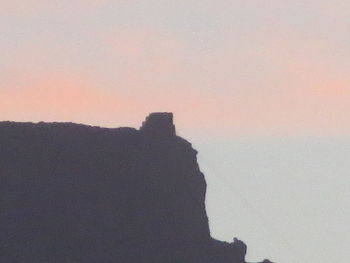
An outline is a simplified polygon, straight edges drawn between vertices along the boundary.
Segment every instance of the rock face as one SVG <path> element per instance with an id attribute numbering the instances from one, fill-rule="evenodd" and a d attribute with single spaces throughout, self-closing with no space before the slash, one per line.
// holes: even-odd
<path id="1" fill-rule="evenodd" d="M 205 207 L 206 182 L 197 164 L 196 152 L 186 140 L 176 136 L 172 113 L 154 113 L 149 116 L 139 130 L 128 128 L 109 129 L 68 123 L 22 123 L 4 122 L 0 123 L 0 256 L 0 262 L 13 263 L 114 263 L 243 263 L 246 251 L 245 244 L 237 240 L 231 244 L 211 239 Z"/>
<path id="2" fill-rule="evenodd" d="M 156 112 L 158 113 L 151 113 L 146 119 L 143 123 L 140 129 L 140 131 L 146 134 L 156 137 L 166 137 L 170 138 L 176 136 L 175 127 L 173 123 L 173 114 L 164 112 L 162 113 Z"/>

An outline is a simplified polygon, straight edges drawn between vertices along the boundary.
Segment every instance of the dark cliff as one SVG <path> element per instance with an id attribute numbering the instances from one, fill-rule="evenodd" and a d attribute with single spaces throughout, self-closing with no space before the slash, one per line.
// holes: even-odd
<path id="1" fill-rule="evenodd" d="M 231 244 L 214 240 L 210 236 L 205 206 L 206 183 L 197 163 L 196 152 L 186 140 L 176 136 L 171 113 L 156 113 L 149 116 L 139 130 L 128 128 L 109 129 L 68 123 L 24 123 L 0 122 L 0 262 L 13 263 L 63 263 L 67 262 L 88 263 L 108 263 L 112 262 L 131 263 L 239 263 L 244 261 L 246 247 L 242 242 L 236 241 Z"/>

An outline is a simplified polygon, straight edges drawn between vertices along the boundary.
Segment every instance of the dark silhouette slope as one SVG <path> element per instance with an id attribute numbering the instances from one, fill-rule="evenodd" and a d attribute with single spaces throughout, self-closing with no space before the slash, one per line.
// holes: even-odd
<path id="1" fill-rule="evenodd" d="M 4 122 L 0 123 L 0 262 L 13 263 L 63 263 L 67 262 L 88 263 L 210 263 L 243 263 L 246 250 L 245 244 L 237 240 L 231 244 L 214 240 L 210 235 L 205 207 L 206 182 L 197 165 L 196 152 L 186 140 L 176 136 L 171 113 L 154 113 L 147 118 L 140 130 L 129 128 L 110 129 L 67 123 L 24 123 Z"/>

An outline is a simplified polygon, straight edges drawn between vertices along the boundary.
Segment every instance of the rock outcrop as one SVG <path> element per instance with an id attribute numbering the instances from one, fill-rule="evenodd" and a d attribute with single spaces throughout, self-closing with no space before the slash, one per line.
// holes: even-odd
<path id="1" fill-rule="evenodd" d="M 161 112 L 157 112 L 155 113 L 151 113 L 145 120 L 140 128 L 141 133 L 147 134 L 154 137 L 165 137 L 170 138 L 175 136 L 176 135 L 175 126 L 173 123 L 173 114 L 171 113 Z"/>
<path id="2" fill-rule="evenodd" d="M 211 239 L 205 205 L 206 182 L 197 164 L 196 153 L 190 143 L 176 135 L 172 113 L 153 113 L 148 117 L 139 130 L 128 128 L 109 129 L 68 123 L 24 123 L 0 122 L 0 262 L 13 263 L 63 263 L 67 262 L 86 263 L 245 263 L 246 245 L 237 239 L 231 244 Z"/>

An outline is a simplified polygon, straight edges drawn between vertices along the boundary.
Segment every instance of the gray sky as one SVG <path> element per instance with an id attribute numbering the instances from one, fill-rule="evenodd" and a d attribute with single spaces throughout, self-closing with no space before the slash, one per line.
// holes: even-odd
<path id="1" fill-rule="evenodd" d="M 212 234 L 215 238 L 230 241 L 235 235 L 248 243 L 248 260 L 255 261 L 268 257 L 276 262 L 293 262 L 297 263 L 320 262 L 347 262 L 350 255 L 348 247 L 350 243 L 350 228 L 348 223 L 350 219 L 349 191 L 350 185 L 349 171 L 350 139 L 317 139 L 313 138 L 281 139 L 256 139 L 195 141 L 194 145 L 199 151 L 199 163 L 206 176 L 208 185 L 207 206 Z"/>

